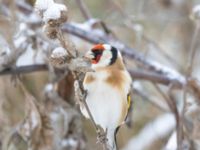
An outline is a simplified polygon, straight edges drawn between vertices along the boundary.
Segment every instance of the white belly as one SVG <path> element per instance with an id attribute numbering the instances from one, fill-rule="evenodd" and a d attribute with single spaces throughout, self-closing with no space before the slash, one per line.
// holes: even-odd
<path id="1" fill-rule="evenodd" d="M 96 124 L 100 125 L 103 129 L 106 129 L 108 125 L 109 125 L 115 128 L 119 125 L 119 120 L 121 116 L 122 106 L 123 106 L 122 103 L 126 102 L 121 100 L 123 99 L 122 97 L 116 89 L 105 84 L 104 82 L 100 81 L 98 82 L 92 83 L 88 85 L 87 85 L 86 89 L 90 89 L 88 90 L 88 94 L 86 100 L 86 101 Z M 87 111 L 83 108 L 82 110 L 81 108 L 82 113 L 88 118 L 89 118 Z"/>

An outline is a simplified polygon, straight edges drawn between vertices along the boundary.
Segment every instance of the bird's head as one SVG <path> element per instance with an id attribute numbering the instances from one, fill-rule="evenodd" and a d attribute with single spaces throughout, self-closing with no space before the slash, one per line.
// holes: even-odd
<path id="1" fill-rule="evenodd" d="M 108 44 L 98 44 L 96 45 L 90 50 L 86 53 L 85 57 L 91 61 L 93 67 L 95 68 L 100 67 L 104 67 L 112 65 L 116 61 L 119 56 L 120 58 L 120 54 L 118 50 L 114 47 Z"/>

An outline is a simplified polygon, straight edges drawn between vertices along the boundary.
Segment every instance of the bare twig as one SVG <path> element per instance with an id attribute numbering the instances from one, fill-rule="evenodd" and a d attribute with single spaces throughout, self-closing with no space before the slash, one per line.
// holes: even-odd
<path id="1" fill-rule="evenodd" d="M 194 33 L 192 39 L 189 51 L 188 60 L 186 70 L 186 79 L 187 83 L 184 87 L 183 94 L 183 107 L 181 113 L 181 117 L 183 120 L 186 111 L 186 107 L 187 97 L 190 81 L 191 76 L 193 71 L 194 62 L 196 53 L 197 52 L 197 48 L 195 48 L 196 45 L 198 40 L 197 40 L 199 35 L 200 27 L 200 22 L 198 21 L 196 25 Z M 182 120 L 180 123 L 180 129 L 181 131 L 179 132 L 183 133 L 183 131 L 184 125 Z M 179 142 L 182 144 L 182 141 L 178 141 L 178 145 L 180 145 Z"/>
<path id="2" fill-rule="evenodd" d="M 136 87 L 133 88 L 135 94 L 139 95 L 143 100 L 146 100 L 152 104 L 156 107 L 165 112 L 169 112 L 169 107 L 167 107 L 167 105 L 163 102 L 159 100 L 160 99 L 155 97 L 155 98 L 152 96 L 148 96 L 151 94 L 149 94 L 145 92 L 144 93 L 145 89 L 144 90 Z"/>
<path id="3" fill-rule="evenodd" d="M 154 84 L 153 84 L 157 90 L 166 101 L 171 110 L 174 114 L 176 119 L 176 124 L 177 136 L 177 140 L 178 150 L 179 150 L 183 149 L 181 148 L 182 146 L 182 139 L 183 137 L 181 125 L 181 119 L 177 108 L 176 103 L 172 96 L 168 97 L 160 88 L 158 85 Z"/>
<path id="4" fill-rule="evenodd" d="M 156 72 L 160 74 L 164 74 L 166 75 L 170 78 L 171 77 L 179 82 L 183 85 L 186 83 L 185 78 L 184 76 L 173 70 L 166 67 L 160 66 L 155 62 L 151 60 L 147 59 L 144 59 L 143 55 L 139 53 L 136 49 L 131 48 L 121 42 L 122 41 L 116 40 L 110 39 L 110 38 L 106 36 L 102 37 L 95 34 L 82 29 L 72 24 L 65 24 L 63 27 L 63 31 L 67 32 L 71 34 L 81 38 L 92 43 L 110 43 L 114 46 L 121 50 L 122 54 L 128 58 L 133 59 L 147 67 L 147 68 Z"/>
<path id="5" fill-rule="evenodd" d="M 131 75 L 134 78 L 132 79 L 146 80 L 151 81 L 157 83 L 163 84 L 164 85 L 168 85 L 173 84 L 174 86 L 174 87 L 178 88 L 182 88 L 183 86 L 183 84 L 176 80 L 171 79 L 167 76 L 165 75 L 161 75 L 157 73 L 152 72 L 143 70 L 135 70 L 129 69 L 129 71 Z"/>
<path id="6" fill-rule="evenodd" d="M 181 88 L 183 85 L 175 80 L 172 80 L 167 77 L 163 75 L 157 74 L 152 72 L 148 72 L 143 70 L 129 70 L 130 73 L 133 78 L 137 80 L 144 80 L 153 82 L 158 83 L 165 85 L 169 85 L 172 84 L 177 88 Z M 0 75 L 17 74 L 31 73 L 32 72 L 44 71 L 48 70 L 48 66 L 45 64 L 36 64 L 32 65 L 22 66 L 10 68 L 4 70 L 0 72 Z"/>
<path id="7" fill-rule="evenodd" d="M 60 42 L 60 44 L 64 47 L 68 54 L 70 58 L 74 58 L 73 54 L 72 54 L 68 48 L 68 46 L 65 40 L 64 36 L 61 31 L 62 30 L 58 29 L 58 33 L 57 37 Z"/>
<path id="8" fill-rule="evenodd" d="M 74 24 L 67 23 L 63 25 L 62 31 L 63 31 L 73 35 L 87 41 L 91 43 L 110 43 L 112 44 L 121 50 L 124 55 L 125 56 L 131 59 L 133 59 L 141 63 L 148 68 L 158 73 L 159 74 L 161 74 L 170 79 L 175 81 L 181 85 L 185 85 L 186 83 L 185 77 L 173 70 L 167 68 L 163 66 L 158 66 L 156 62 L 151 61 L 147 59 L 144 59 L 143 55 L 142 55 L 135 49 L 129 47 L 122 43 L 121 41 L 117 40 L 110 39 L 108 36 L 104 36 L 102 37 L 92 32 L 89 32 L 74 25 Z M 26 8 L 26 11 L 32 12 L 32 10 Z M 21 4 L 20 7 L 22 7 Z M 41 22 L 38 23 L 41 24 Z"/>
<path id="9" fill-rule="evenodd" d="M 83 17 L 86 19 L 84 20 L 89 20 L 93 18 L 93 17 L 89 10 L 87 6 L 84 2 L 84 0 L 76 0 L 77 4 L 80 9 L 80 12 L 81 10 Z M 98 22 L 101 26 L 105 33 L 108 34 L 112 33 L 112 32 L 107 26 L 104 22 L 105 21 L 99 20 Z M 111 35 L 116 36 L 114 34 Z"/>
<path id="10" fill-rule="evenodd" d="M 22 66 L 18 67 L 8 68 L 0 72 L 0 75 L 16 74 L 29 73 L 39 71 L 44 71 L 48 69 L 48 66 L 45 64 L 39 64 L 41 65 L 34 64 L 36 65 L 32 65 Z"/>
<path id="11" fill-rule="evenodd" d="M 186 73 L 188 78 L 191 74 L 193 69 L 193 67 L 195 58 L 196 52 L 197 49 L 195 48 L 197 41 L 200 30 L 200 22 L 197 22 L 197 24 L 195 28 L 194 34 L 193 35 L 191 44 L 189 52 L 189 56 L 188 54 L 189 57 L 187 67 L 187 71 Z"/>
<path id="12" fill-rule="evenodd" d="M 82 14 L 86 20 L 88 20 L 92 18 L 92 16 L 90 12 L 89 11 L 89 10 L 84 2 L 84 0 L 76 0 L 76 2 L 79 7 Z"/>
<path id="13" fill-rule="evenodd" d="M 175 59 L 173 58 L 163 49 L 161 47 L 157 42 L 151 39 L 144 34 L 143 35 L 143 39 L 150 44 L 152 44 L 153 45 L 155 50 L 156 50 L 160 53 L 168 60 L 169 60 L 169 62 L 173 63 L 173 66 L 175 64 L 178 68 L 182 68 L 181 64 L 179 64 L 179 62 Z"/>

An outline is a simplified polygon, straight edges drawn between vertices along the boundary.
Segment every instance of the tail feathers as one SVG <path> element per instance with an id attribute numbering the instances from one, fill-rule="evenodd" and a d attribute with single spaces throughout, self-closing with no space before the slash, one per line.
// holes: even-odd
<path id="1" fill-rule="evenodd" d="M 119 129 L 119 127 L 118 127 L 114 130 L 107 130 L 107 136 L 109 148 L 109 150 L 118 150 L 116 138 L 116 135 Z"/>

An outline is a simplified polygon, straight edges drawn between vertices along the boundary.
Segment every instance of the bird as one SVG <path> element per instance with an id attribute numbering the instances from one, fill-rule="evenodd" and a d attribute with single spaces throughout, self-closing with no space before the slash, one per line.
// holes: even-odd
<path id="1" fill-rule="evenodd" d="M 85 54 L 85 58 L 89 59 L 91 63 L 92 72 L 86 72 L 83 82 L 83 87 L 87 94 L 85 100 L 95 123 L 101 127 L 106 134 L 107 143 L 109 147 L 109 149 L 113 150 L 117 149 L 116 139 L 116 135 L 120 127 L 125 121 L 130 108 L 131 103 L 131 99 L 130 95 L 131 89 L 132 79 L 124 64 L 122 56 L 119 50 L 109 44 L 96 44 Z M 91 119 L 88 113 L 86 108 L 83 106 L 79 109 L 86 118 Z"/>

